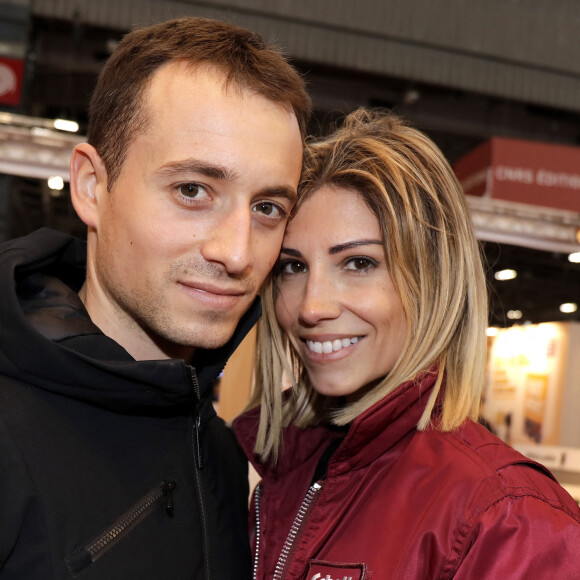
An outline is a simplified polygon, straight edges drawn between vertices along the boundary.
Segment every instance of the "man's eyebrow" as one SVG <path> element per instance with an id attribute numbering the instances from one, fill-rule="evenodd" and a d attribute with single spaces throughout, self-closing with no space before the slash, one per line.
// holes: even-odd
<path id="1" fill-rule="evenodd" d="M 156 173 L 161 176 L 168 176 L 184 174 L 198 174 L 209 178 L 226 181 L 233 181 L 238 177 L 238 173 L 220 165 L 194 159 L 188 159 L 169 163 L 157 169 Z M 282 185 L 266 187 L 261 190 L 258 195 L 271 197 L 284 198 L 288 199 L 293 205 L 296 201 L 297 197 L 297 192 L 294 187 Z"/>
<path id="2" fill-rule="evenodd" d="M 363 239 L 365 240 L 360 240 L 352 241 L 337 245 L 333 246 L 329 249 L 329 254 L 332 255 L 339 253 L 345 250 L 367 245 L 383 245 L 383 242 L 380 240 L 367 239 L 369 240 Z"/>
<path id="3" fill-rule="evenodd" d="M 287 199 L 289 201 L 293 204 L 297 201 L 297 192 L 295 188 L 288 186 L 281 185 L 277 186 L 267 187 L 263 188 L 257 195 L 261 196 Z"/>
<path id="4" fill-rule="evenodd" d="M 202 175 L 209 178 L 217 179 L 227 181 L 233 181 L 238 175 L 229 169 L 220 165 L 194 159 L 187 159 L 166 164 L 156 170 L 156 173 L 163 176 L 168 176 L 186 173 L 194 173 Z"/>

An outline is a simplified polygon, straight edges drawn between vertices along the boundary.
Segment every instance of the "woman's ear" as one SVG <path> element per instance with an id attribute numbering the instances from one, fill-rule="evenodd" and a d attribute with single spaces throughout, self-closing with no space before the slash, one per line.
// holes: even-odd
<path id="1" fill-rule="evenodd" d="M 70 182 L 71 200 L 76 212 L 80 218 L 88 227 L 97 228 L 100 214 L 99 205 L 101 198 L 107 191 L 107 173 L 103 163 L 95 148 L 87 143 L 81 143 L 75 147 L 72 153 L 70 163 Z"/>

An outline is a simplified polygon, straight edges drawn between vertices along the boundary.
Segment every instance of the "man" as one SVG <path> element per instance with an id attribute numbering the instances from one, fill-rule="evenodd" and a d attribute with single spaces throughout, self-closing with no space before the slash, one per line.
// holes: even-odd
<path id="1" fill-rule="evenodd" d="M 77 146 L 71 158 L 71 196 L 76 211 L 88 227 L 87 247 L 69 237 L 45 229 L 5 245 L 0 253 L 2 327 L 0 334 L 0 579 L 173 580 L 207 578 L 228 580 L 250 576 L 250 557 L 247 542 L 247 469 L 231 434 L 211 407 L 211 384 L 259 314 L 256 292 L 277 258 L 287 216 L 293 205 L 301 169 L 302 139 L 310 104 L 301 78 L 282 56 L 254 34 L 221 22 L 186 17 L 127 34 L 103 69 L 91 102 L 88 143 Z"/>

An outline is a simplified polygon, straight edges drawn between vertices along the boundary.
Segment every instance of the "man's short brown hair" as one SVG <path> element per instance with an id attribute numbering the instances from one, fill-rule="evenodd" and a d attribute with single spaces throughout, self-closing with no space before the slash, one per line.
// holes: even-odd
<path id="1" fill-rule="evenodd" d="M 154 73 L 163 65 L 171 61 L 182 61 L 193 66 L 200 64 L 212 66 L 223 73 L 226 84 L 250 90 L 292 111 L 296 116 L 303 137 L 311 109 L 311 103 L 302 78 L 277 48 L 269 45 L 257 34 L 232 24 L 203 18 L 183 17 L 135 30 L 125 36 L 107 62 L 102 70 L 90 103 L 88 141 L 98 152 L 107 171 L 109 189 L 119 176 L 129 145 L 138 133 L 144 130 L 147 120 L 143 105 L 144 93 Z"/>

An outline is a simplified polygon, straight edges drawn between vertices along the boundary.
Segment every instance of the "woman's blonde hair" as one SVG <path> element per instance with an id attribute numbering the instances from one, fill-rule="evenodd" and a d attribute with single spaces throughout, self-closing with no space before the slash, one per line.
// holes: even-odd
<path id="1" fill-rule="evenodd" d="M 429 426 L 444 376 L 445 383 L 440 414 L 435 427 L 446 431 L 455 429 L 468 417 L 477 418 L 483 381 L 486 345 L 487 307 L 486 283 L 478 243 L 474 234 L 461 187 L 443 154 L 428 137 L 392 114 L 361 109 L 347 116 L 342 126 L 328 137 L 308 144 L 296 212 L 305 201 L 323 186 L 347 188 L 359 193 L 377 218 L 381 228 L 388 271 L 401 297 L 407 324 L 407 337 L 401 355 L 388 375 L 375 387 L 355 402 L 339 408 L 334 400 L 318 394 L 313 388 L 296 352 L 275 318 L 276 272 L 265 281 L 262 293 L 264 314 L 259 324 L 255 388 L 249 407 L 261 403 L 260 425 L 255 450 L 263 460 L 276 461 L 284 427 L 291 422 L 302 428 L 327 419 L 337 425 L 346 425 L 401 384 L 425 372 L 437 372 L 438 378 L 418 427 L 421 431 Z M 281 394 L 284 380 L 293 387 L 288 397 Z"/>

